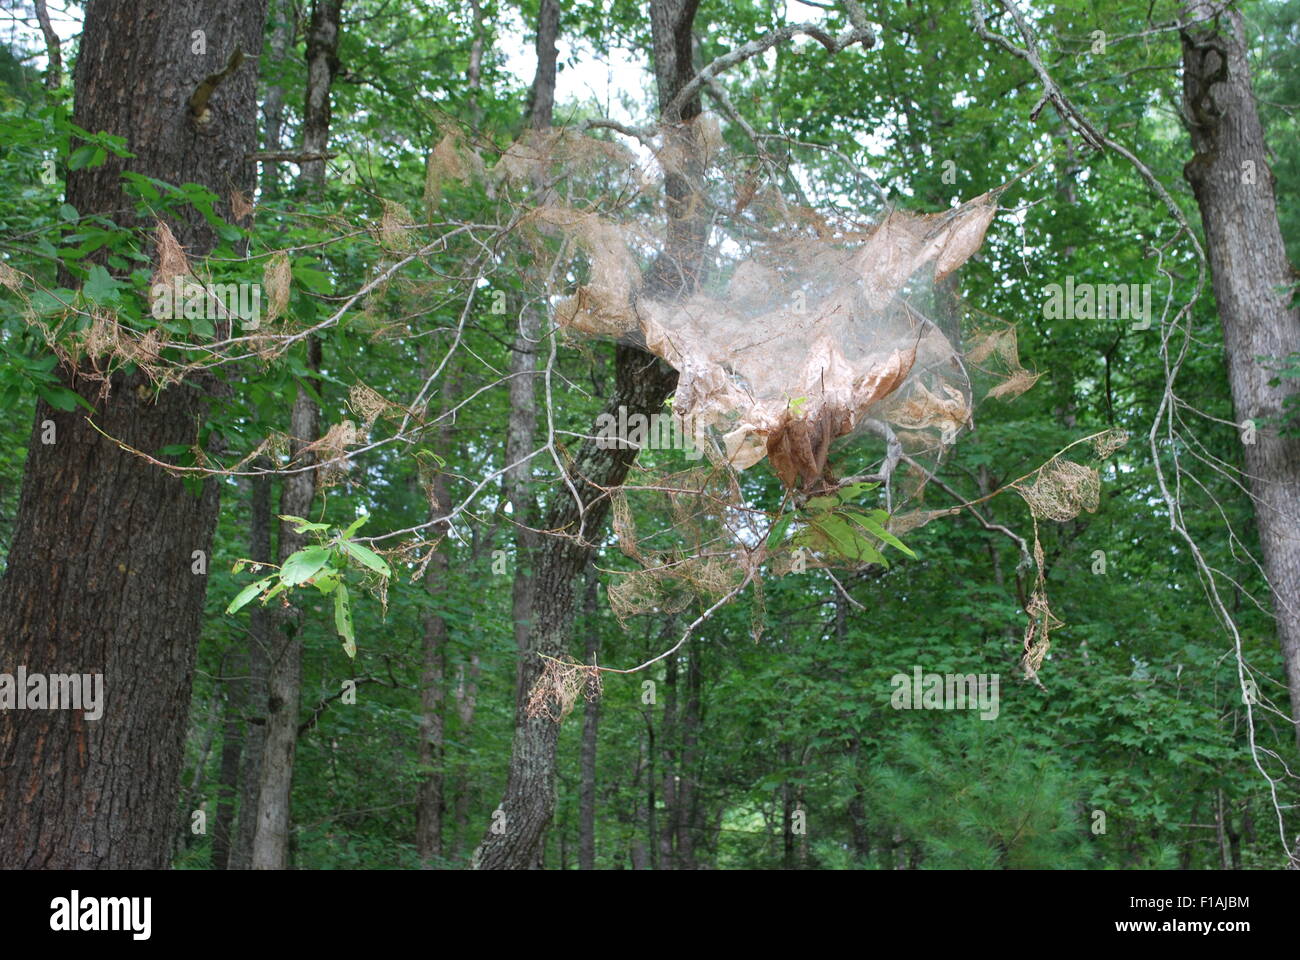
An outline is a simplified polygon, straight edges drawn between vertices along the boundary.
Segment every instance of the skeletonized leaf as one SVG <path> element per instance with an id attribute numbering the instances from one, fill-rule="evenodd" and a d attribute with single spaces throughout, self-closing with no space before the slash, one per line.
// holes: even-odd
<path id="1" fill-rule="evenodd" d="M 348 593 L 346 586 L 340 583 L 334 593 L 335 603 L 335 623 L 337 631 L 343 639 L 344 652 L 351 658 L 355 657 L 356 649 L 353 625 Z"/>

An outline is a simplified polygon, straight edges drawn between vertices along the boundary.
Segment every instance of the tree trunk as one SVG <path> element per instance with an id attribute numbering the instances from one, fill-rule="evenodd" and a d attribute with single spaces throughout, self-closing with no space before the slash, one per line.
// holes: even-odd
<path id="1" fill-rule="evenodd" d="M 202 724 L 202 743 L 189 786 L 182 798 L 179 818 L 175 832 L 175 847 L 174 856 L 178 856 L 187 848 L 192 837 L 192 815 L 195 809 L 194 803 L 202 787 L 217 728 L 218 702 L 215 695 L 209 705 L 209 711 L 206 723 Z"/>
<path id="2" fill-rule="evenodd" d="M 292 43 L 295 27 L 293 7 L 289 0 L 271 0 L 270 17 L 274 25 L 271 32 L 268 57 L 275 71 L 280 69 L 286 58 L 286 51 Z M 264 150 L 271 152 L 282 150 L 285 99 L 284 88 L 277 75 L 276 79 L 267 87 L 262 110 L 264 121 Z M 275 193 L 279 186 L 278 163 L 273 160 L 264 160 L 262 185 L 264 193 Z"/>
<path id="3" fill-rule="evenodd" d="M 677 802 L 677 785 L 679 781 L 678 694 L 679 662 L 676 654 L 664 660 L 664 707 L 658 739 L 662 761 L 662 827 L 657 840 L 659 869 L 673 869 L 676 864 L 674 852 L 675 829 Z"/>
<path id="4" fill-rule="evenodd" d="M 306 49 L 307 81 L 305 94 L 302 148 L 303 155 L 322 155 L 328 150 L 331 119 L 331 91 L 333 82 L 339 68 L 338 52 L 342 0 L 315 0 L 312 6 Z M 309 184 L 321 184 L 325 178 L 326 163 L 323 159 L 306 161 L 301 165 L 301 180 Z"/>
<path id="5" fill-rule="evenodd" d="M 560 13 L 559 0 L 541 0 L 535 46 L 538 62 L 534 80 L 529 95 L 526 113 L 528 126 L 534 129 L 546 129 L 552 122 L 557 72 L 557 52 L 556 43 L 558 34 Z"/>
<path id="6" fill-rule="evenodd" d="M 518 314 L 518 330 L 510 353 L 509 410 L 506 447 L 506 464 L 516 464 L 533 450 L 537 417 L 536 384 L 537 352 L 542 321 L 540 310 L 530 302 L 524 305 Z M 507 469 L 503 475 L 503 485 L 515 525 L 516 562 L 512 586 L 512 621 L 517 650 L 522 657 L 527 646 L 532 614 L 533 585 L 531 571 L 537 537 L 529 528 L 535 524 L 537 509 L 531 484 L 532 464 L 526 463 Z M 535 46 L 538 64 L 529 96 L 526 124 L 531 129 L 544 130 L 550 127 L 553 117 L 559 11 L 558 0 L 542 0 Z"/>
<path id="7" fill-rule="evenodd" d="M 1287 676 L 1296 741 L 1300 746 L 1300 547 L 1295 538 L 1300 519 L 1300 436 L 1284 436 L 1263 421 L 1284 416 L 1284 401 L 1297 393 L 1296 381 L 1283 379 L 1277 388 L 1268 384 L 1276 374 L 1256 358 L 1267 357 L 1276 362 L 1300 351 L 1300 309 L 1288 307 L 1288 288 L 1296 279 L 1285 253 L 1277 213 L 1273 176 L 1266 163 L 1267 148 L 1253 98 L 1240 11 L 1230 7 L 1209 23 L 1191 25 L 1192 20 L 1205 16 L 1215 7 L 1207 0 L 1191 0 L 1185 4 L 1182 37 L 1184 76 L 1184 118 L 1190 131 L 1194 157 L 1184 168 L 1200 209 L 1216 299 L 1224 331 L 1229 378 L 1238 421 L 1253 421 L 1259 429 L 1243 449 L 1265 568 L 1271 586 L 1277 629 Z"/>
<path id="8" fill-rule="evenodd" d="M 437 544 L 431 548 L 432 554 L 425 569 L 424 586 L 433 603 L 423 613 L 424 657 L 421 681 L 421 713 L 418 757 L 422 773 L 416 804 L 416 847 L 421 866 L 428 868 L 434 859 L 442 858 L 445 802 L 445 724 L 447 623 L 438 612 L 439 600 L 446 592 L 447 575 L 450 569 L 449 544 Z M 443 421 L 438 430 L 435 452 L 446 459 L 452 446 L 450 410 L 454 407 L 457 377 L 449 370 L 444 373 L 441 393 Z M 429 510 L 435 517 L 446 511 L 450 502 L 450 491 L 446 472 L 438 471 L 431 480 L 433 501 Z M 446 537 L 450 526 L 444 522 L 431 530 L 435 536 Z"/>
<path id="9" fill-rule="evenodd" d="M 224 870 L 229 867 L 234 835 L 233 829 L 243 738 L 241 711 L 244 705 L 245 680 L 243 676 L 230 677 L 230 673 L 240 674 L 247 670 L 247 656 L 241 655 L 229 659 L 223 666 L 222 746 L 219 764 L 216 809 L 212 826 L 211 870 Z"/>
<path id="10" fill-rule="evenodd" d="M 45 0 L 34 0 L 34 9 L 46 44 L 48 61 L 45 79 L 45 85 L 48 90 L 57 90 L 62 84 L 62 68 L 61 41 L 52 25 Z"/>
<path id="11" fill-rule="evenodd" d="M 266 728 L 251 865 L 253 869 L 288 869 L 292 782 L 298 734 L 302 677 L 302 640 L 303 610 L 292 605 L 282 608 L 277 620 L 278 630 L 273 631 L 268 661 Z M 291 412 L 291 463 L 299 467 L 310 463 L 316 458 L 303 450 L 319 436 L 319 407 L 305 389 L 299 387 Z M 316 491 L 316 470 L 285 474 L 282 481 L 280 513 L 309 519 Z M 281 520 L 278 555 L 280 563 L 310 542 L 308 533 L 297 534 L 292 523 Z M 320 370 L 320 340 L 308 338 L 308 369 Z M 322 380 L 314 381 L 319 391 Z"/>
<path id="12" fill-rule="evenodd" d="M 240 802 L 234 842 L 228 864 L 229 869 L 246 870 L 251 867 L 253 842 L 257 821 L 257 808 L 266 735 L 265 708 L 267 702 L 268 652 L 274 627 L 272 611 L 254 603 L 250 611 L 247 663 L 248 673 L 241 698 L 244 731 L 243 752 L 240 774 Z M 272 556 L 271 519 L 272 479 L 269 473 L 251 477 L 250 559 L 269 561 Z M 272 466 L 268 459 L 260 457 L 253 461 L 254 469 L 267 469 Z"/>
<path id="13" fill-rule="evenodd" d="M 218 482 L 208 480 L 197 498 L 178 480 L 123 449 L 90 426 L 82 411 L 61 412 L 39 402 L 0 607 L 0 658 L 40 673 L 102 673 L 104 714 L 89 722 L 80 711 L 0 712 L 0 767 L 9 771 L 0 784 L 0 866 L 15 868 L 165 868 L 175 815 L 196 645 L 200 635 L 206 577 L 193 572 L 196 550 L 208 558 L 218 507 Z M 121 173 L 127 170 L 173 183 L 198 182 L 218 193 L 217 211 L 231 221 L 230 188 L 252 192 L 255 168 L 244 158 L 256 145 L 256 70 L 267 0 L 100 0 L 87 6 L 76 71 L 75 124 L 124 136 L 133 155 L 68 173 L 67 200 L 82 216 L 111 215 L 122 227 L 134 227 L 133 202 L 121 192 Z M 201 377 L 170 388 L 155 400 L 142 373 L 115 375 L 107 398 L 92 379 L 68 383 L 96 407 L 95 423 L 104 433 L 139 451 L 196 442 L 214 381 Z M 216 236 L 199 211 L 190 209 L 169 224 L 190 256 L 202 256 L 214 246 Z M 248 60 L 214 88 L 201 124 L 186 101 L 207 77 L 220 72 L 240 48 Z M 40 442 L 44 420 L 55 425 L 56 443 Z M 206 52 L 198 53 L 191 33 L 202 28 Z"/>
<path id="14" fill-rule="evenodd" d="M 445 773 L 443 768 L 445 748 L 444 742 L 447 626 L 445 621 L 434 609 L 424 611 L 424 661 L 421 682 L 421 716 L 418 755 L 422 776 L 418 792 L 416 814 L 416 846 L 421 865 L 426 868 L 442 854 Z M 445 592 L 446 577 L 450 566 L 447 548 L 435 546 L 425 573 L 425 588 L 433 599 Z M 444 475 L 439 473 L 437 483 L 439 509 L 444 509 L 448 501 Z M 435 532 L 446 532 L 435 527 Z"/>
<path id="15" fill-rule="evenodd" d="M 681 724 L 681 747 L 679 756 L 675 823 L 676 865 L 678 869 L 695 869 L 695 842 L 698 814 L 698 798 L 694 789 L 698 759 L 698 741 L 702 707 L 702 652 L 699 642 L 694 642 L 690 648 L 687 671 L 686 701 Z"/>
<path id="16" fill-rule="evenodd" d="M 254 869 L 287 869 L 289 865 L 292 778 L 295 760 L 301 700 L 303 611 L 293 606 L 284 609 L 269 660 L 267 730 L 258 801 L 258 819 L 251 863 Z M 312 7 L 306 47 L 307 79 L 304 101 L 302 152 L 308 155 L 322 155 L 329 146 L 331 88 L 339 66 L 337 55 L 342 0 L 316 0 Z M 299 386 L 291 413 L 292 461 L 298 467 L 314 460 L 303 456 L 303 449 L 320 436 L 320 410 L 311 393 Z M 281 492 L 281 514 L 309 518 L 316 491 L 316 470 L 285 474 Z M 308 534 L 296 534 L 291 525 L 282 521 L 279 542 L 279 562 L 310 543 Z M 325 161 L 304 161 L 300 180 L 310 188 L 320 189 L 325 179 Z M 308 368 L 315 373 L 321 369 L 321 342 L 308 337 Z M 316 378 L 313 387 L 319 395 L 324 382 Z"/>
<path id="17" fill-rule="evenodd" d="M 580 763 L 579 830 L 579 869 L 595 870 L 596 770 L 600 701 L 594 698 L 585 702 Z M 599 580 L 595 568 L 589 568 L 586 612 L 588 616 L 587 639 L 584 662 L 595 663 L 599 652 L 600 635 L 595 619 Z"/>
<path id="18" fill-rule="evenodd" d="M 489 830 L 473 858 L 472 866 L 487 869 L 521 869 L 533 866 L 555 806 L 555 748 L 560 726 L 546 717 L 527 716 L 527 696 L 540 675 L 545 656 L 558 657 L 564 653 L 574 608 L 573 582 L 588 564 L 590 550 L 583 542 L 551 536 L 539 547 L 533 588 L 534 606 L 527 648 L 521 656 L 517 674 L 515 734 L 505 796 L 499 808 L 504 816 L 504 830 Z M 648 290 L 657 297 L 692 288 L 707 233 L 700 204 L 690 204 L 694 188 L 687 178 L 691 164 L 693 132 L 679 133 L 687 173 L 673 172 L 665 176 L 669 218 L 667 248 L 650 271 Z M 585 509 L 579 511 L 567 486 L 553 499 L 544 528 L 578 531 L 582 538 L 592 538 L 603 525 L 610 503 L 603 491 L 622 483 L 636 453 L 631 449 L 600 449 L 591 439 L 579 446 L 569 477 Z M 691 42 L 697 0 L 651 0 L 651 18 L 658 93 L 662 112 L 692 77 Z M 620 344 L 616 349 L 616 391 L 605 411 L 617 418 L 620 404 L 630 416 L 655 413 L 677 383 L 677 372 L 641 350 Z M 699 101 L 695 99 L 678 115 L 661 119 L 676 125 L 699 115 Z"/>

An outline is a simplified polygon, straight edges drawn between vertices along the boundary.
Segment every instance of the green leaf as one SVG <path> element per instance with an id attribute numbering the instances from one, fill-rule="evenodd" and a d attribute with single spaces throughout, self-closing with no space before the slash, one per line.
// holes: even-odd
<path id="1" fill-rule="evenodd" d="M 75 171 L 87 166 L 95 156 L 98 148 L 92 145 L 83 145 L 73 152 L 69 158 L 68 165 L 69 170 Z"/>
<path id="2" fill-rule="evenodd" d="M 334 594 L 335 602 L 335 624 L 338 632 L 344 641 L 343 647 L 346 654 L 351 658 L 355 657 L 356 649 L 353 624 L 347 588 L 344 584 L 340 584 Z"/>
<path id="3" fill-rule="evenodd" d="M 324 595 L 328 595 L 341 585 L 338 571 L 331 571 L 313 579 L 312 584 Z"/>
<path id="4" fill-rule="evenodd" d="M 369 513 L 363 513 L 352 522 L 342 533 L 342 539 L 346 540 L 352 536 L 369 518 Z"/>
<path id="5" fill-rule="evenodd" d="M 784 537 L 786 532 L 793 521 L 793 515 L 788 513 L 779 518 L 773 525 L 766 540 L 766 546 L 769 550 L 781 543 Z"/>
<path id="6" fill-rule="evenodd" d="M 856 527 L 838 515 L 830 515 L 816 520 L 795 539 L 800 542 L 824 553 L 835 555 L 852 561 L 887 564 L 874 545 L 861 535 Z"/>
<path id="7" fill-rule="evenodd" d="M 877 520 L 870 516 L 854 510 L 845 510 L 843 513 L 876 537 L 914 559 L 916 558 L 916 554 Z M 889 517 L 882 511 L 876 511 L 875 513 Z"/>
<path id="8" fill-rule="evenodd" d="M 93 303 L 107 303 L 119 301 L 120 282 L 113 278 L 103 266 L 97 264 L 89 268 L 87 278 L 82 287 L 82 294 Z"/>
<path id="9" fill-rule="evenodd" d="M 825 513 L 830 511 L 839 505 L 839 499 L 832 495 L 813 497 L 806 501 L 804 509 L 809 512 L 814 513 Z"/>
<path id="10" fill-rule="evenodd" d="M 303 583 L 311 578 L 325 566 L 331 556 L 327 546 L 313 545 L 290 555 L 285 561 L 280 572 L 280 581 L 286 585 L 295 586 Z"/>
<path id="11" fill-rule="evenodd" d="M 291 272 L 293 279 L 312 292 L 320 294 L 327 294 L 331 292 L 333 286 L 331 277 L 326 273 L 300 263 L 291 267 Z"/>
<path id="12" fill-rule="evenodd" d="M 233 614 L 250 602 L 267 588 L 273 581 L 274 577 L 268 577 L 262 580 L 255 582 L 245 587 L 232 601 L 226 610 L 226 614 Z"/>
<path id="13" fill-rule="evenodd" d="M 329 524 L 312 522 L 302 518 L 290 515 L 278 515 L 281 520 L 296 524 L 294 532 L 301 534 L 308 531 L 324 531 L 329 529 Z"/>
<path id="14" fill-rule="evenodd" d="M 864 493 L 876 489 L 880 484 L 876 482 L 859 482 L 842 487 L 837 493 L 840 502 L 845 503 L 856 499 Z"/>
<path id="15" fill-rule="evenodd" d="M 339 545 L 353 557 L 370 569 L 381 574 L 386 577 L 391 577 L 392 573 L 388 564 L 377 554 L 368 548 L 348 540 L 342 540 Z"/>
<path id="16" fill-rule="evenodd" d="M 38 384 L 36 390 L 39 396 L 56 409 L 67 412 L 76 409 L 78 396 L 72 391 L 64 387 L 49 388 Z"/>

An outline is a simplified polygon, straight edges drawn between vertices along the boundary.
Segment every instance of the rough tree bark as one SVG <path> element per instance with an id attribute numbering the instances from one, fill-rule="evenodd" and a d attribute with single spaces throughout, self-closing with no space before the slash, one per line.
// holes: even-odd
<path id="1" fill-rule="evenodd" d="M 1244 445 L 1244 457 L 1285 667 L 1297 742 L 1300 746 L 1300 437 L 1282 435 L 1264 422 L 1284 415 L 1284 401 L 1297 392 L 1296 380 L 1283 380 L 1277 388 L 1268 384 L 1276 374 L 1257 358 L 1283 359 L 1300 350 L 1300 309 L 1288 306 L 1289 288 L 1296 278 L 1287 258 L 1279 226 L 1273 176 L 1266 163 L 1267 148 L 1252 92 L 1241 12 L 1234 7 L 1203 23 L 1217 5 L 1205 0 L 1188 0 L 1183 11 L 1184 120 L 1190 132 L 1194 155 L 1183 171 L 1193 189 L 1201 213 L 1215 295 L 1224 331 L 1228 370 L 1237 419 L 1257 424 L 1254 442 Z"/>
<path id="2" fill-rule="evenodd" d="M 206 581 L 192 570 L 194 550 L 208 555 L 218 507 L 218 483 L 209 480 L 197 498 L 176 479 L 120 448 L 91 427 L 81 410 L 61 413 L 41 401 L 37 409 L 0 606 L 0 659 L 37 673 L 103 673 L 105 706 L 101 719 L 88 722 L 80 711 L 0 712 L 0 866 L 16 868 L 164 868 L 175 818 L 182 750 Z M 251 192 L 255 168 L 243 158 L 256 143 L 255 78 L 266 0 L 102 0 L 87 7 L 76 72 L 74 122 L 83 128 L 123 135 L 135 156 L 68 173 L 67 201 L 84 216 L 100 214 L 132 227 L 133 202 L 120 191 L 124 169 L 174 183 L 199 182 L 219 194 L 218 211 L 231 221 L 230 187 Z M 101 397 L 99 384 L 83 377 L 65 380 L 94 406 L 97 427 L 133 448 L 148 451 L 196 441 L 213 381 L 196 378 L 170 388 L 155 400 L 142 373 L 114 376 L 110 396 Z M 202 256 L 216 243 L 212 229 L 196 210 L 169 221 L 174 234 L 191 256 Z M 211 94 L 206 119 L 193 116 L 187 100 L 207 77 L 221 71 L 240 48 L 251 56 Z M 42 422 L 55 425 L 56 443 L 42 444 Z M 197 54 L 191 34 L 203 29 L 206 52 Z"/>

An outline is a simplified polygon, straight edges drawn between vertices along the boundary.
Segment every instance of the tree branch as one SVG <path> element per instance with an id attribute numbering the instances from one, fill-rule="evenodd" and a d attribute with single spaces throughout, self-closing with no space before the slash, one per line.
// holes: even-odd
<path id="1" fill-rule="evenodd" d="M 850 0 L 846 3 L 853 26 L 835 38 L 820 25 L 812 23 L 789 24 L 745 44 L 717 58 L 703 68 L 679 91 L 663 114 L 667 117 L 678 116 L 685 105 L 700 94 L 713 78 L 733 67 L 799 35 L 809 36 L 834 55 L 857 42 L 868 48 L 875 44 L 875 35 L 858 4 Z"/>

